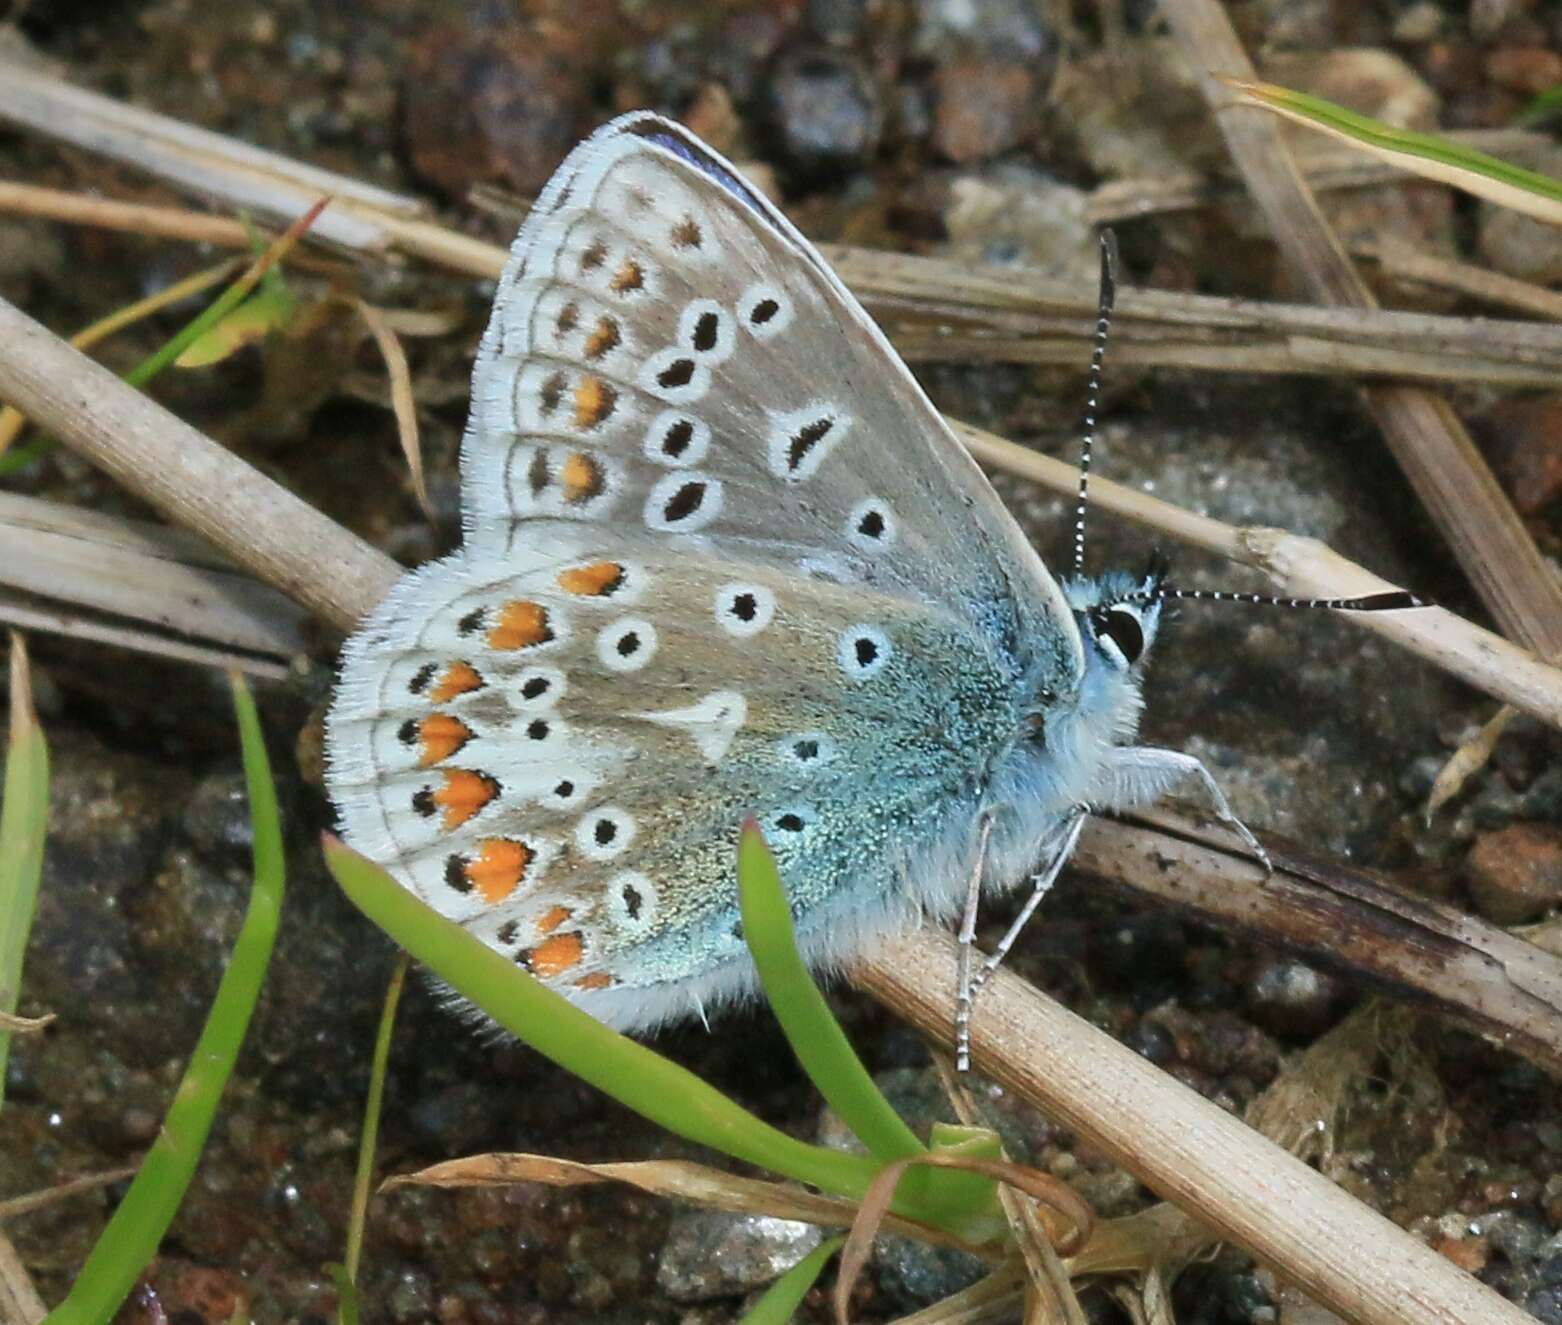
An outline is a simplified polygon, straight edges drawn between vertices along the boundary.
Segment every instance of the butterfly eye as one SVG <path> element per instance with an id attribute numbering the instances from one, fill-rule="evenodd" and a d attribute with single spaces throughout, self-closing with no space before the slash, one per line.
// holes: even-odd
<path id="1" fill-rule="evenodd" d="M 1145 644 L 1143 630 L 1137 615 L 1126 609 L 1100 609 L 1092 614 L 1092 620 L 1098 641 L 1110 641 L 1126 666 L 1132 666 L 1142 654 Z"/>

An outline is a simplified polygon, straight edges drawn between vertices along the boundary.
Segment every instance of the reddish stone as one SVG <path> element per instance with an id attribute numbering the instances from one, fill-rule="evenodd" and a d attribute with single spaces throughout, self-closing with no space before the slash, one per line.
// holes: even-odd
<path id="1" fill-rule="evenodd" d="M 1498 924 L 1513 924 L 1531 920 L 1551 908 L 1562 905 L 1562 831 L 1549 824 L 1521 823 L 1478 836 L 1465 862 L 1471 898 L 1483 916 Z"/>
<path id="2" fill-rule="evenodd" d="M 1499 479 L 1521 514 L 1533 517 L 1562 494 L 1562 391 L 1505 398 L 1471 424 Z"/>
<path id="3" fill-rule="evenodd" d="M 1537 95 L 1562 81 L 1562 54 L 1542 47 L 1517 48 L 1513 47 L 1500 47 L 1486 54 L 1484 65 L 1487 78 L 1505 88 L 1531 96 Z"/>
<path id="4" fill-rule="evenodd" d="M 459 198 L 476 182 L 499 182 L 527 195 L 537 193 L 588 125 L 589 107 L 585 100 L 585 80 L 558 57 L 537 34 L 511 25 L 491 30 L 449 26 L 428 30 L 410 51 L 402 91 L 402 124 L 413 167 L 424 179 Z"/>
<path id="5" fill-rule="evenodd" d="M 1022 65 L 998 61 L 969 60 L 946 65 L 937 72 L 937 106 L 934 122 L 934 145 L 941 155 L 961 165 L 987 160 L 1019 145 L 1032 126 L 1038 94 L 1030 70 Z"/>

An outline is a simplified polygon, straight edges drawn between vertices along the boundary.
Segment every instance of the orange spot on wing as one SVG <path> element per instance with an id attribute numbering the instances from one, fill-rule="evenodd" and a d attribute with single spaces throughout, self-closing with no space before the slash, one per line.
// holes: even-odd
<path id="1" fill-rule="evenodd" d="M 603 561 L 562 571 L 557 578 L 558 587 L 569 593 L 586 596 L 607 596 L 616 590 L 623 582 L 624 568 L 621 564 L 608 561 Z"/>
<path id="2" fill-rule="evenodd" d="M 450 663 L 440 675 L 429 697 L 436 703 L 448 702 L 460 695 L 480 689 L 484 683 L 481 677 L 471 665 L 461 660 Z"/>
<path id="3" fill-rule="evenodd" d="M 419 763 L 421 767 L 427 767 L 437 763 L 459 751 L 473 736 L 471 729 L 458 718 L 448 714 L 434 713 L 418 722 L 417 735 L 420 750 Z"/>
<path id="4" fill-rule="evenodd" d="M 528 953 L 528 964 L 533 973 L 546 980 L 560 975 L 579 964 L 583 955 L 583 941 L 579 932 L 555 933 Z"/>
<path id="5" fill-rule="evenodd" d="M 603 490 L 604 478 L 602 467 L 594 457 L 584 452 L 574 452 L 566 459 L 563 466 L 561 476 L 566 501 L 575 504 L 597 496 Z"/>
<path id="6" fill-rule="evenodd" d="M 591 429 L 605 421 L 613 412 L 617 399 L 617 391 L 605 381 L 594 376 L 584 375 L 577 383 L 574 394 L 574 426 L 580 429 Z M 566 461 L 565 479 L 567 487 L 569 482 L 568 475 L 571 461 Z"/>
<path id="7" fill-rule="evenodd" d="M 500 788 L 497 780 L 483 773 L 453 768 L 444 772 L 442 785 L 433 794 L 433 801 L 444 809 L 443 824 L 445 831 L 452 831 L 471 819 L 498 795 Z"/>
<path id="8" fill-rule="evenodd" d="M 466 878 L 488 904 L 495 904 L 507 898 L 524 880 L 534 856 L 532 848 L 521 842 L 502 838 L 492 838 L 481 841 L 477 856 L 465 863 L 463 871 Z"/>
<path id="9" fill-rule="evenodd" d="M 611 317 L 603 315 L 585 341 L 584 348 L 585 356 L 590 360 L 595 360 L 610 352 L 620 344 L 621 335 L 617 322 Z"/>
<path id="10" fill-rule="evenodd" d="M 536 928 L 539 933 L 549 935 L 572 916 L 572 911 L 567 907 L 560 905 L 555 905 L 543 914 L 536 922 Z"/>
<path id="11" fill-rule="evenodd" d="M 614 292 L 623 293 L 640 289 L 644 283 L 644 273 L 639 263 L 632 259 L 625 259 L 610 281 L 610 287 Z"/>
<path id="12" fill-rule="evenodd" d="M 594 990 L 606 988 L 612 985 L 613 979 L 607 972 L 597 971 L 582 977 L 575 982 L 577 988 L 589 990 Z"/>
<path id="13" fill-rule="evenodd" d="M 501 650 L 515 650 L 533 646 L 552 640 L 553 633 L 548 624 L 548 612 L 542 605 L 532 601 L 514 600 L 505 604 L 501 610 L 499 622 L 488 632 L 487 641 L 491 647 Z"/>

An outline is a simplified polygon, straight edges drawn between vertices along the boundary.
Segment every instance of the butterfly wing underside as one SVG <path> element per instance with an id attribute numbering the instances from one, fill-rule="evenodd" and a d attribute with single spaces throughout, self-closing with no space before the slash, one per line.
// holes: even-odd
<path id="1" fill-rule="evenodd" d="M 1080 640 L 1057 586 L 885 340 L 811 247 L 718 156 L 668 121 L 641 114 L 616 121 L 575 151 L 555 176 L 517 239 L 478 358 L 462 471 L 465 548 L 407 577 L 349 645 L 329 725 L 331 782 L 348 838 L 435 906 L 618 1025 L 640 1025 L 747 983 L 731 875 L 736 826 L 754 812 L 777 851 L 805 944 L 829 957 L 899 908 L 934 905 L 974 815 L 984 766 L 1012 734 L 1020 680 L 1041 673 L 1061 689 L 1080 671 Z"/>

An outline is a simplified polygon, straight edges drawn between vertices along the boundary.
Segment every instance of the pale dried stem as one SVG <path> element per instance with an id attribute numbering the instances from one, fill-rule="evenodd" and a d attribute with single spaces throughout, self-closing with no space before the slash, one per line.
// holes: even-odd
<path id="1" fill-rule="evenodd" d="M 46 1309 L 20 1257 L 4 1232 L 0 1230 L 0 1321 L 7 1325 L 37 1325 L 45 1317 Z"/>
<path id="2" fill-rule="evenodd" d="M 1381 875 L 1267 841 L 1276 870 L 1264 878 L 1225 830 L 1159 807 L 1137 813 L 1129 821 L 1091 819 L 1071 861 L 1073 868 L 1263 944 L 1284 949 L 1374 987 L 1409 1005 L 1445 1016 L 1562 1078 L 1562 959 L 1454 907 L 1397 890 Z"/>
<path id="3" fill-rule="evenodd" d="M 1322 309 L 1158 291 L 1120 291 L 1114 359 L 1119 365 L 1164 366 L 1204 371 L 1327 374 L 1331 376 L 1400 376 L 1426 381 L 1477 381 L 1515 386 L 1550 386 L 1562 372 L 1562 329 L 1522 322 L 1453 318 L 1370 309 Z M 410 255 L 463 274 L 497 278 L 506 250 L 427 221 L 414 201 L 74 87 L 34 72 L 12 79 L 13 66 L 0 62 L 0 117 L 130 163 L 205 197 L 289 222 L 325 192 L 334 199 L 310 235 L 372 255 Z M 827 254 L 850 285 L 878 311 L 940 322 L 936 329 L 901 328 L 896 341 L 908 358 L 975 358 L 1075 365 L 1096 313 L 1094 285 L 1062 281 L 1024 270 L 826 245 Z M 236 223 L 168 209 L 131 208 L 16 186 L 34 211 L 52 206 L 84 223 L 107 223 L 238 244 Z"/>
<path id="4" fill-rule="evenodd" d="M 1555 322 L 1562 322 L 1562 292 L 1468 263 L 1424 253 L 1397 239 L 1386 237 L 1374 241 L 1352 243 L 1351 255 L 1375 262 L 1382 277 L 1413 282 L 1466 296 L 1497 307 L 1506 307 Z"/>
<path id="5" fill-rule="evenodd" d="M 973 1032 L 976 1069 L 1032 1102 L 1225 1239 L 1244 1247 L 1347 1319 L 1381 1325 L 1523 1325 L 1528 1316 L 1378 1213 L 1344 1195 L 1329 1180 L 1003 969 L 984 990 Z M 852 980 L 944 1043 L 952 1044 L 957 946 L 949 934 L 925 928 L 887 943 L 853 968 Z"/>
<path id="6" fill-rule="evenodd" d="M 1562 655 L 1562 590 L 1451 407 L 1438 395 L 1416 387 L 1385 385 L 1363 388 L 1362 397 L 1406 477 L 1500 627 L 1551 660 Z M 1201 83 L 1231 153 L 1289 266 L 1323 305 L 1372 310 L 1376 301 L 1349 259 L 1298 170 L 1275 117 L 1260 110 L 1235 106 L 1220 77 L 1252 82 L 1258 77 L 1218 0 L 1165 0 L 1162 9 Z"/>

